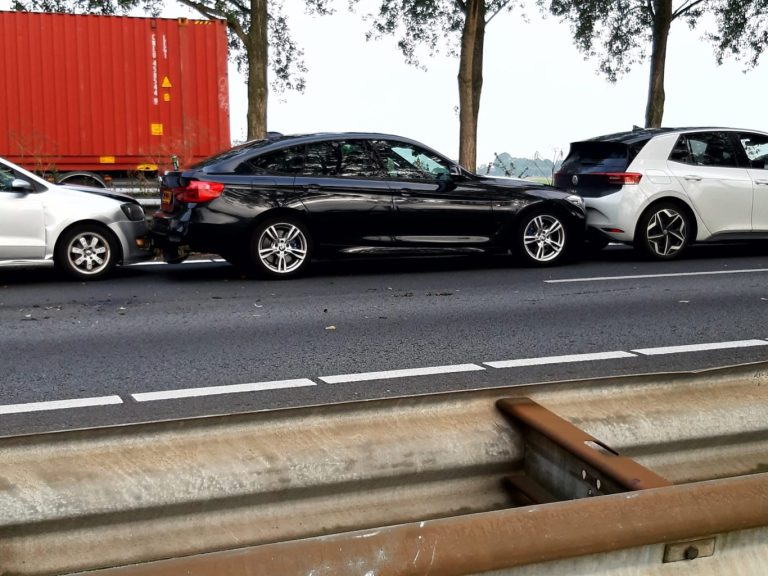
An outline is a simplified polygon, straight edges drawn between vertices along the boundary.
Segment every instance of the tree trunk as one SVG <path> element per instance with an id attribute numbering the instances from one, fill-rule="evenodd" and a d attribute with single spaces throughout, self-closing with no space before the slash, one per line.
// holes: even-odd
<path id="1" fill-rule="evenodd" d="M 652 48 L 649 88 L 645 122 L 645 127 L 660 127 L 662 122 L 665 98 L 664 83 L 665 67 L 668 39 L 672 18 L 672 0 L 654 0 L 654 14 Z"/>
<path id="2" fill-rule="evenodd" d="M 248 42 L 246 48 L 248 63 L 248 112 L 247 117 L 248 133 L 247 140 L 261 139 L 265 138 L 267 133 L 267 113 L 268 91 L 267 77 L 268 57 L 268 30 L 267 25 L 268 15 L 267 0 L 251 0 L 250 21 L 250 28 L 248 32 Z"/>
<path id="3" fill-rule="evenodd" d="M 483 79 L 482 73 L 486 7 L 485 0 L 465 0 L 466 10 L 464 27 L 462 33 L 460 60 L 460 68 L 458 77 L 460 108 L 460 139 L 459 162 L 466 169 L 474 172 L 476 168 L 477 146 L 477 129 L 480 101 Z"/>

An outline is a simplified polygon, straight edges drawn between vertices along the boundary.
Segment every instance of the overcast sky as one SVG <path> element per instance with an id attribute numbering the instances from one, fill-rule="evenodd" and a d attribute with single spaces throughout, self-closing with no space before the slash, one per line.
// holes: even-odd
<path id="1" fill-rule="evenodd" d="M 514 156 L 532 157 L 536 153 L 551 158 L 557 149 L 566 149 L 571 141 L 631 128 L 644 123 L 649 68 L 646 62 L 612 85 L 596 72 L 597 62 L 584 59 L 574 45 L 568 26 L 529 8 L 527 24 L 518 13 L 504 13 L 493 20 L 486 32 L 484 82 L 479 119 L 478 165 L 492 160 L 494 152 L 508 152 Z M 299 0 L 286 0 L 292 33 L 304 50 L 308 71 L 306 92 L 270 96 L 268 129 L 288 133 L 314 131 L 361 130 L 394 133 L 418 139 L 454 158 L 458 156 L 457 76 L 458 58 L 425 58 L 426 73 L 405 64 L 393 38 L 366 42 L 365 33 L 369 24 L 342 9 L 330 17 L 307 17 Z M 732 60 L 719 67 L 715 64 L 712 47 L 702 39 L 706 26 L 691 32 L 683 22 L 673 23 L 668 55 L 664 126 L 712 125 L 735 126 L 768 131 L 764 91 L 768 86 L 768 63 L 744 74 L 744 64 Z M 244 138 L 246 101 L 242 78 L 231 75 L 232 138 Z"/>
<path id="2" fill-rule="evenodd" d="M 427 72 L 406 65 L 394 39 L 365 41 L 369 24 L 346 10 L 346 0 L 337 0 L 339 10 L 333 16 L 315 17 L 305 15 L 302 0 L 285 0 L 292 35 L 305 51 L 307 87 L 305 93 L 270 94 L 268 129 L 285 133 L 362 130 L 392 133 L 418 139 L 455 159 L 458 155 L 458 95 L 457 86 L 458 58 L 423 58 Z M 543 18 L 536 8 L 529 8 L 526 23 L 517 12 L 504 13 L 493 20 L 486 32 L 484 79 L 479 121 L 478 165 L 491 161 L 494 153 L 508 152 L 514 156 L 551 158 L 572 141 L 643 125 L 649 72 L 647 61 L 612 85 L 596 72 L 597 61 L 584 59 L 573 44 L 569 28 L 552 17 Z M 691 32 L 683 22 L 673 23 L 668 51 L 664 126 L 715 125 L 741 127 L 768 131 L 768 113 L 765 108 L 768 68 L 766 62 L 744 75 L 744 64 L 732 60 L 716 67 L 711 45 L 702 39 L 706 26 Z M 247 103 L 244 77 L 230 67 L 231 126 L 233 140 L 244 140 Z M 179 5 L 170 5 L 163 16 L 197 16 Z M 375 0 L 364 0 L 360 4 L 375 7 Z M 0 6 L 8 6 L 8 0 L 0 0 Z"/>

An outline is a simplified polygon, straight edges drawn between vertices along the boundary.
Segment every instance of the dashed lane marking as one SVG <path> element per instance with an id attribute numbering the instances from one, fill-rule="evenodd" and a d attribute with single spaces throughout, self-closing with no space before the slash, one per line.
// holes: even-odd
<path id="1" fill-rule="evenodd" d="M 100 406 L 122 404 L 123 402 L 121 398 L 116 396 L 110 396 L 75 399 L 37 402 L 20 404 L 6 405 L 0 405 L 0 414 L 10 414 L 67 409 Z"/>
<path id="2" fill-rule="evenodd" d="M 639 349 L 632 350 L 636 353 L 644 355 L 658 355 L 705 351 L 762 346 L 767 346 L 768 342 L 764 340 L 758 340 L 747 340 L 713 343 L 674 346 Z"/>
<path id="3" fill-rule="evenodd" d="M 636 355 L 628 352 L 620 351 L 592 353 L 533 358 L 488 362 L 484 362 L 484 364 L 493 368 L 510 368 L 551 364 L 564 363 L 570 363 L 590 361 L 636 357 Z"/>
<path id="4" fill-rule="evenodd" d="M 385 371 L 326 376 L 319 377 L 319 379 L 326 383 L 331 384 L 366 381 L 371 380 L 402 378 L 415 376 L 419 376 L 443 374 L 485 370 L 483 367 L 475 364 L 461 364 L 457 365 L 417 368 Z"/>
<path id="5" fill-rule="evenodd" d="M 131 394 L 131 397 L 138 402 L 143 402 L 163 400 L 227 394 L 249 392 L 302 387 L 316 386 L 315 382 L 309 379 L 298 379 L 253 383 L 182 389 L 163 391 Z"/>
<path id="6" fill-rule="evenodd" d="M 670 277 L 704 276 L 709 275 L 735 274 L 756 273 L 763 273 L 768 272 L 768 268 L 764 269 L 749 269 L 693 272 L 681 273 L 648 274 L 644 275 L 609 276 L 601 277 L 590 277 L 563 279 L 544 280 L 544 283 L 560 283 L 592 282 L 637 279 L 665 278 Z"/>

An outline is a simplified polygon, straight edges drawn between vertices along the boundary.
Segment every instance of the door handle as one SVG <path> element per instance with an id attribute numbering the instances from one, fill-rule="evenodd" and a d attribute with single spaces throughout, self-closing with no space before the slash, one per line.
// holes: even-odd
<path id="1" fill-rule="evenodd" d="M 412 193 L 412 189 L 404 188 L 399 191 L 401 197 L 407 197 L 405 198 L 411 197 Z"/>
<path id="2" fill-rule="evenodd" d="M 309 184 L 311 185 L 307 185 L 303 186 L 304 191 L 311 193 L 314 193 L 319 191 L 319 186 L 314 184 Z"/>
<path id="3" fill-rule="evenodd" d="M 702 180 L 702 177 L 697 175 L 686 175 L 685 174 L 684 179 L 690 181 L 695 181 L 697 182 Z"/>
<path id="4" fill-rule="evenodd" d="M 755 182 L 756 184 L 761 185 L 768 185 L 768 179 L 756 179 Z"/>

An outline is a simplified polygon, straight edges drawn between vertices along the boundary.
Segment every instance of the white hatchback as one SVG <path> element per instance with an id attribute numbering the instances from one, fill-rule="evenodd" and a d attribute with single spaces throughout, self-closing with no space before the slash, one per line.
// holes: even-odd
<path id="1" fill-rule="evenodd" d="M 675 129 L 660 128 L 635 130 L 572 143 L 569 153 L 555 179 L 556 187 L 584 196 L 587 212 L 588 244 L 599 249 L 611 241 L 633 244 L 639 250 L 657 259 L 675 259 L 693 242 L 768 238 L 768 134 L 755 131 L 724 128 L 697 128 Z"/>
<path id="2" fill-rule="evenodd" d="M 117 264 L 129 264 L 152 257 L 147 238 L 147 226 L 143 209 L 135 199 L 103 189 L 54 185 L 0 157 L 0 266 L 54 265 L 71 277 L 79 279 L 94 279 L 104 276 Z"/>

